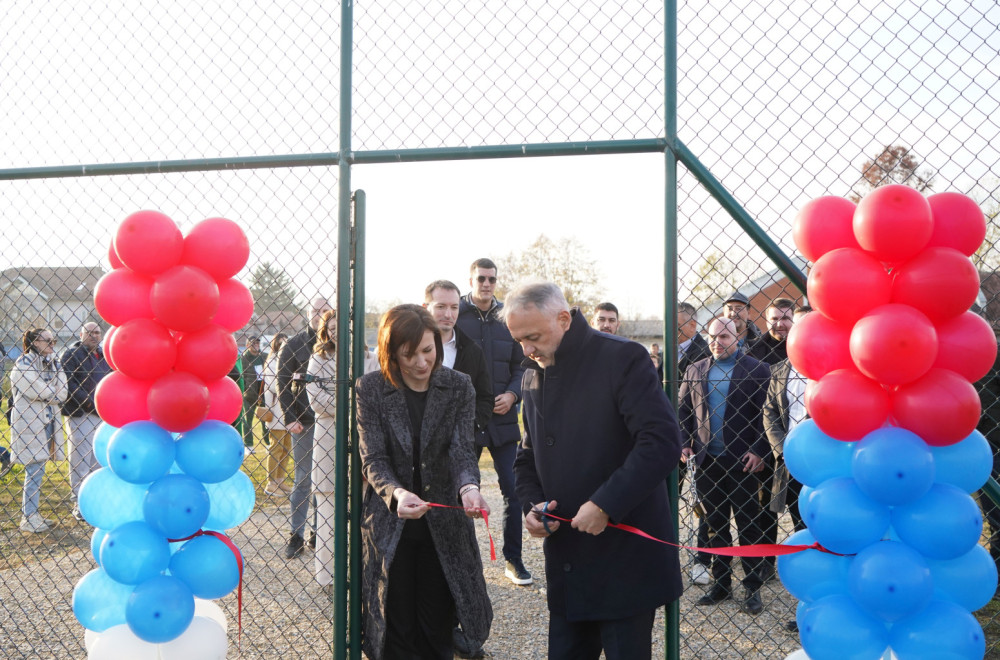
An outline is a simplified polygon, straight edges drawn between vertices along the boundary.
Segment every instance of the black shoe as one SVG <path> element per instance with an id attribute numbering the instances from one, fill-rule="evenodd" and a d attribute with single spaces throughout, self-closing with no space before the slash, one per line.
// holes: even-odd
<path id="1" fill-rule="evenodd" d="M 514 584 L 523 586 L 532 584 L 533 579 L 531 575 L 526 569 L 520 558 L 515 558 L 507 561 L 505 568 L 505 576 Z"/>
<path id="2" fill-rule="evenodd" d="M 732 598 L 732 595 L 730 590 L 715 584 L 709 591 L 696 601 L 696 605 L 703 606 L 716 604 Z"/>
<path id="3" fill-rule="evenodd" d="M 285 555 L 286 559 L 291 559 L 302 554 L 304 550 L 304 544 L 302 536 L 297 534 L 292 534 L 285 548 Z"/>
<path id="4" fill-rule="evenodd" d="M 778 577 L 774 566 L 768 562 L 764 562 L 758 572 L 760 578 L 763 583 L 776 579 Z"/>
<path id="5" fill-rule="evenodd" d="M 453 647 L 454 655 L 463 659 L 467 658 L 472 659 L 485 658 L 485 654 L 484 647 L 475 648 L 467 638 L 461 627 L 456 626 L 453 630 Z"/>
<path id="6" fill-rule="evenodd" d="M 748 592 L 742 604 L 743 611 L 752 615 L 757 615 L 763 611 L 763 605 L 758 590 Z"/>
<path id="7" fill-rule="evenodd" d="M 316 532 L 314 531 L 309 534 L 307 543 L 309 547 L 315 551 L 317 542 L 316 537 Z"/>
<path id="8" fill-rule="evenodd" d="M 798 633 L 799 628 L 796 620 L 789 620 L 784 625 L 784 629 L 791 633 Z"/>

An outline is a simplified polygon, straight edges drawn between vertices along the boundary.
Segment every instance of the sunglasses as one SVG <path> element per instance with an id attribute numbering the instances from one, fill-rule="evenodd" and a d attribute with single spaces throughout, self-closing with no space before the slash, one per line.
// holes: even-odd
<path id="1" fill-rule="evenodd" d="M 35 341 L 43 343 L 50 345 L 55 345 L 57 340 L 53 339 L 39 338 L 35 340 Z"/>
<path id="2" fill-rule="evenodd" d="M 490 284 L 495 284 L 498 278 L 494 276 L 485 276 L 481 275 L 476 278 L 479 283 L 483 283 L 488 280 Z"/>

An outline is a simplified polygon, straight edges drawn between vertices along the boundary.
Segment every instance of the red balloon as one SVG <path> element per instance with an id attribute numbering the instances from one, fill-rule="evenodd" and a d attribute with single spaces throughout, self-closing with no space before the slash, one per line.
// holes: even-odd
<path id="1" fill-rule="evenodd" d="M 174 372 L 157 379 L 151 386 L 147 399 L 150 419 L 163 428 L 172 432 L 184 432 L 193 429 L 204 421 L 209 409 L 209 390 L 203 381 L 190 373 Z"/>
<path id="2" fill-rule="evenodd" d="M 176 371 L 192 373 L 206 382 L 212 381 L 227 375 L 232 368 L 238 356 L 237 344 L 231 333 L 217 325 L 211 324 L 205 328 L 196 332 L 183 334 L 177 345 Z"/>
<path id="3" fill-rule="evenodd" d="M 892 414 L 898 425 L 920 436 L 924 441 L 933 446 L 947 446 L 961 441 L 975 430 L 981 414 L 981 402 L 974 386 L 959 374 L 945 369 L 932 369 L 922 378 L 912 383 L 900 387 L 891 395 Z"/>
<path id="4" fill-rule="evenodd" d="M 998 347 L 995 333 L 988 322 L 973 312 L 967 312 L 940 324 L 937 328 L 939 351 L 933 366 L 954 371 L 971 382 L 976 382 L 987 374 L 992 367 L 996 358 Z"/>
<path id="5" fill-rule="evenodd" d="M 807 282 L 808 295 L 811 305 L 832 320 L 845 324 L 852 324 L 872 309 L 889 302 L 892 290 L 892 280 L 881 263 L 876 259 L 863 251 L 850 248 L 839 248 L 819 258 L 810 271 Z"/>
<path id="6" fill-rule="evenodd" d="M 210 392 L 211 401 L 207 419 L 222 421 L 228 424 L 232 424 L 240 414 L 242 403 L 242 394 L 238 384 L 230 378 L 224 377 L 206 384 Z"/>
<path id="7" fill-rule="evenodd" d="M 209 218 L 198 223 L 190 230 L 184 239 L 183 262 L 202 269 L 218 280 L 228 279 L 236 275 L 248 261 L 250 252 L 249 241 L 237 223 L 224 218 Z"/>
<path id="8" fill-rule="evenodd" d="M 978 272 L 969 258 L 953 248 L 933 247 L 927 249 L 910 261 L 902 265 L 895 271 L 892 288 L 892 302 L 910 305 L 923 312 L 936 324 L 966 312 L 975 301 L 979 291 L 980 280 Z"/>
<path id="9" fill-rule="evenodd" d="M 115 270 L 124 267 L 124 264 L 123 264 L 115 251 L 113 242 L 109 247 L 108 254 L 108 260 L 113 270 Z"/>
<path id="10" fill-rule="evenodd" d="M 935 327 L 923 313 L 907 305 L 889 304 L 874 309 L 855 324 L 850 337 L 850 352 L 857 367 L 863 374 L 885 385 L 900 385 L 913 381 L 922 376 L 931 368 L 938 353 L 938 339 Z"/>
<path id="11" fill-rule="evenodd" d="M 120 225 L 114 239 L 114 249 L 122 263 L 137 272 L 150 276 L 155 276 L 180 262 L 183 251 L 183 237 L 177 226 L 168 216 L 153 210 L 143 210 L 129 215 Z"/>
<path id="12" fill-rule="evenodd" d="M 930 206 L 922 194 L 913 188 L 899 184 L 891 184 L 877 188 L 868 194 L 859 202 L 853 221 L 853 229 L 859 244 L 881 261 L 889 263 L 898 263 L 911 258 L 926 246 L 933 232 L 933 221 Z"/>
<path id="13" fill-rule="evenodd" d="M 254 309 L 254 302 L 251 292 L 239 281 L 231 278 L 218 282 L 220 298 L 219 310 L 211 321 L 231 332 L 235 332 L 243 328 L 252 317 Z"/>
<path id="14" fill-rule="evenodd" d="M 851 330 L 850 326 L 835 322 L 819 313 L 811 313 L 804 316 L 794 324 L 788 335 L 787 342 L 787 353 L 792 364 L 799 373 L 811 380 L 818 380 L 831 371 L 854 367 L 849 348 Z"/>
<path id="15" fill-rule="evenodd" d="M 984 241 L 987 230 L 985 216 L 977 203 L 967 196 L 956 192 L 943 192 L 928 196 L 927 200 L 931 208 L 934 224 L 934 230 L 927 246 L 952 247 L 970 258 Z"/>
<path id="16" fill-rule="evenodd" d="M 112 354 L 111 347 L 111 339 L 117 330 L 117 326 L 110 326 L 104 336 L 102 342 L 103 352 L 105 360 L 112 370 L 118 370 Z"/>
<path id="17" fill-rule="evenodd" d="M 832 196 L 825 196 L 809 201 L 796 215 L 793 225 L 793 235 L 794 241 L 800 252 L 809 260 L 815 262 L 823 255 L 832 250 L 845 247 L 861 249 L 853 233 L 853 217 L 857 206 L 849 199 Z"/>
<path id="18" fill-rule="evenodd" d="M 199 330 L 207 326 L 219 308 L 219 290 L 215 281 L 203 270 L 187 265 L 180 265 L 168 270 L 157 277 L 152 286 L 150 294 L 150 301 L 155 319 L 174 331 L 191 332 Z"/>
<path id="19" fill-rule="evenodd" d="M 822 431 L 833 438 L 844 441 L 856 441 L 883 425 L 887 419 L 890 409 L 888 392 L 879 384 L 853 369 L 842 369 L 828 373 L 819 380 L 808 383 L 805 402 L 808 412 Z"/>
<path id="20" fill-rule="evenodd" d="M 151 319 L 132 319 L 116 329 L 111 345 L 118 370 L 136 379 L 154 380 L 168 373 L 173 366 L 177 355 L 176 343 L 167 328 Z"/>
<path id="21" fill-rule="evenodd" d="M 109 374 L 99 382 L 95 391 L 95 406 L 100 417 L 109 425 L 119 428 L 130 422 L 150 419 L 147 404 L 147 396 L 153 381 L 135 379 L 121 372 L 116 371 Z"/>
<path id="22" fill-rule="evenodd" d="M 134 318 L 153 318 L 153 313 L 150 302 L 150 294 L 152 283 L 150 279 L 127 268 L 120 268 L 105 274 L 96 284 L 94 292 L 94 303 L 97 311 L 104 320 L 111 325 L 119 326 Z"/>

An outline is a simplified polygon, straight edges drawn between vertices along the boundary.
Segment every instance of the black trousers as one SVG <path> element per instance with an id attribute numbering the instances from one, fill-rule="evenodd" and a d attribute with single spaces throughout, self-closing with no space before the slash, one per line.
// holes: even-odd
<path id="1" fill-rule="evenodd" d="M 756 474 L 759 480 L 758 497 L 760 508 L 760 513 L 757 521 L 757 525 L 761 533 L 763 543 L 776 544 L 778 532 L 778 514 L 770 510 L 775 472 L 773 456 L 769 453 L 764 459 L 764 467 Z M 767 557 L 763 559 L 774 566 L 776 557 Z"/>
<path id="2" fill-rule="evenodd" d="M 733 545 L 729 522 L 735 519 L 740 545 L 760 544 L 762 536 L 757 524 L 760 513 L 758 494 L 759 480 L 755 474 L 743 471 L 743 464 L 738 461 L 729 461 L 707 456 L 697 472 L 697 486 L 706 510 L 706 519 L 709 530 L 709 547 L 725 547 Z M 749 592 L 759 589 L 762 583 L 759 571 L 763 558 L 745 557 L 741 559 L 744 574 L 743 585 Z M 728 590 L 732 588 L 731 557 L 715 555 L 712 562 L 712 573 L 717 585 Z"/>
<path id="3" fill-rule="evenodd" d="M 452 634 L 455 618 L 455 604 L 442 569 L 425 518 L 406 522 L 389 571 L 388 589 L 386 605 L 386 620 L 387 630 L 384 654 L 385 660 L 453 660 Z"/>
<path id="4" fill-rule="evenodd" d="M 638 660 L 644 658 L 651 658 L 652 650 L 651 636 L 655 613 L 655 609 L 625 619 L 569 622 L 561 615 L 550 613 L 548 652 L 548 660 L 598 660 L 603 649 L 606 660 Z"/>

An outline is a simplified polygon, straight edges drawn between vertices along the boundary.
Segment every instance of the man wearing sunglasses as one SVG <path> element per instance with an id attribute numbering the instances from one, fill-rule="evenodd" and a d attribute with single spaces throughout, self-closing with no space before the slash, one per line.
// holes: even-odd
<path id="1" fill-rule="evenodd" d="M 519 345 L 514 341 L 499 313 L 504 305 L 496 299 L 497 267 L 491 259 L 481 258 L 472 263 L 470 269 L 471 292 L 462 299 L 456 324 L 459 330 L 479 344 L 485 355 L 489 375 L 493 384 L 494 402 L 493 416 L 485 428 L 477 431 L 477 449 L 488 448 L 494 463 L 504 501 L 502 512 L 504 532 L 503 553 L 506 561 L 505 574 L 515 585 L 529 585 L 534 580 L 522 562 L 522 538 L 521 507 L 515 492 L 513 466 L 520 434 L 517 415 L 520 398 L 524 356 Z"/>

